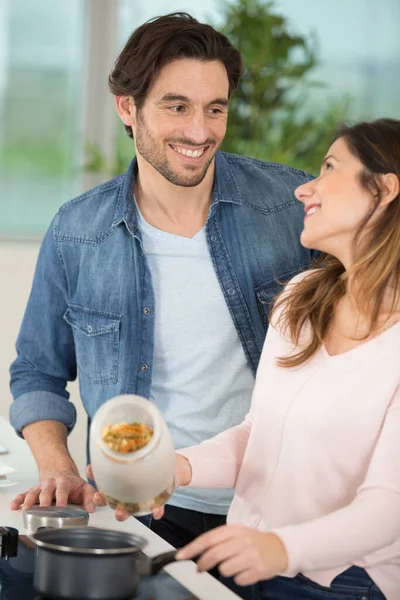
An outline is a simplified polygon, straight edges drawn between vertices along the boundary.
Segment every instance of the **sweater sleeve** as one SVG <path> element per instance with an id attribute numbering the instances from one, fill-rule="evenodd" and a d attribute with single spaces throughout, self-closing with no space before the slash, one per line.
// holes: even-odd
<path id="1" fill-rule="evenodd" d="M 284 575 L 293 576 L 300 572 L 312 571 L 333 568 L 346 564 L 353 564 L 370 554 L 395 542 L 400 536 L 400 388 L 398 388 L 389 408 L 373 453 L 367 474 L 354 499 L 350 504 L 334 512 L 309 522 L 274 529 L 272 532 L 279 536 L 287 550 L 289 567 Z"/>
<path id="2" fill-rule="evenodd" d="M 205 488 L 234 488 L 238 476 L 245 452 L 251 429 L 251 418 L 249 413 L 241 424 L 231 428 L 198 445 L 187 448 L 179 449 L 178 453 L 183 455 L 189 460 L 192 470 L 192 480 L 188 487 Z"/>

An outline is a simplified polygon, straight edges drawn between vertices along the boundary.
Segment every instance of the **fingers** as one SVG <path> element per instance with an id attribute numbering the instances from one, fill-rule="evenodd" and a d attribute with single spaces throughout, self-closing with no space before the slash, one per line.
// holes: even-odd
<path id="1" fill-rule="evenodd" d="M 20 508 L 24 510 L 31 507 L 36 504 L 43 506 L 50 506 L 55 499 L 56 506 L 65 506 L 69 503 L 78 504 L 83 504 L 84 508 L 89 512 L 93 512 L 95 508 L 94 498 L 95 490 L 92 486 L 75 474 L 71 475 L 63 475 L 65 474 L 45 479 L 39 484 L 26 492 L 20 494 L 13 499 L 9 507 L 14 510 Z M 97 499 L 97 505 L 105 505 L 105 500 L 100 494 Z"/>
<path id="2" fill-rule="evenodd" d="M 250 585 L 258 581 L 271 578 L 287 569 L 288 559 L 285 547 L 277 535 L 269 533 L 264 533 L 238 525 L 226 525 L 205 533 L 178 552 L 176 556 L 178 560 L 194 558 L 198 555 L 197 564 L 199 571 L 209 570 L 217 565 L 221 574 L 227 577 L 234 577 L 235 582 L 239 585 Z"/>
<path id="3" fill-rule="evenodd" d="M 86 474 L 89 479 L 94 480 L 93 472 L 91 464 L 89 464 L 86 469 Z"/>
<path id="4" fill-rule="evenodd" d="M 51 505 L 54 495 L 55 487 L 54 480 L 47 480 L 42 484 L 38 484 L 26 492 L 20 494 L 13 499 L 10 505 L 11 510 L 15 510 L 21 508 L 23 511 L 31 507 L 36 504 L 40 504 L 42 506 L 47 506 Z"/>
<path id="5" fill-rule="evenodd" d="M 16 497 L 12 503 L 11 508 L 13 508 L 17 505 L 18 501 L 23 511 L 37 504 L 41 506 L 50 506 L 55 498 L 57 506 L 66 506 L 68 502 L 69 488 L 69 483 L 67 478 L 62 476 L 58 478 L 49 478 L 31 489 L 27 492 Z"/>
<path id="6" fill-rule="evenodd" d="M 25 493 L 21 493 L 14 498 L 11 502 L 10 504 L 10 508 L 13 510 L 16 510 L 20 508 L 20 507 L 24 502 L 27 492 L 23 492 Z"/>
<path id="7" fill-rule="evenodd" d="M 30 489 L 25 495 L 24 501 L 23 502 L 21 506 L 22 511 L 23 511 L 28 508 L 30 508 L 34 505 L 39 503 L 39 499 L 41 492 L 41 485 L 34 486 L 36 487 Z"/>
<path id="8" fill-rule="evenodd" d="M 240 573 L 234 577 L 234 581 L 237 585 L 242 586 L 247 586 L 252 585 L 256 583 L 260 580 L 260 577 L 256 570 L 250 568 Z"/>
<path id="9" fill-rule="evenodd" d="M 232 538 L 225 541 L 214 545 L 204 552 L 196 562 L 199 571 L 207 571 L 217 566 L 218 566 L 222 574 L 225 575 L 225 572 L 220 569 L 224 567 L 226 561 L 231 560 L 241 554 L 243 550 L 243 546 L 240 541 L 240 539 L 234 539 Z M 238 571 L 232 571 L 231 575 L 236 574 Z M 235 564 L 237 567 L 237 560 Z"/>
<path id="10" fill-rule="evenodd" d="M 121 505 L 119 505 L 115 510 L 115 516 L 118 521 L 123 521 L 127 519 L 130 516 L 128 512 L 125 511 Z"/>
<path id="11" fill-rule="evenodd" d="M 240 543 L 235 545 L 235 548 L 224 548 L 218 548 L 219 552 L 225 556 L 222 558 L 217 558 L 218 569 L 223 577 L 230 577 L 237 576 L 250 569 L 253 567 L 253 558 L 251 553 L 244 550 L 242 545 Z M 203 558 L 206 559 L 206 553 Z M 213 567 L 208 567 L 207 570 L 208 570 Z"/>
<path id="12" fill-rule="evenodd" d="M 221 574 L 226 577 L 234 577 L 235 582 L 239 585 L 249 585 L 254 583 L 260 579 L 260 575 L 255 565 L 257 562 L 255 553 L 243 535 L 243 528 L 240 526 L 222 526 L 201 536 L 185 547 L 177 553 L 177 560 L 195 558 L 197 554 L 200 556 L 197 560 L 197 566 L 199 571 L 208 571 L 217 566 Z"/>
<path id="13" fill-rule="evenodd" d="M 156 520 L 157 520 L 161 519 L 164 515 L 164 509 L 163 507 L 159 507 L 152 510 L 152 517 Z"/>
<path id="14" fill-rule="evenodd" d="M 61 478 L 57 478 L 55 485 L 55 494 L 54 492 L 56 502 L 56 506 L 66 506 L 68 503 L 69 494 L 70 488 L 68 480 L 64 477 L 59 477 Z"/>
<path id="15" fill-rule="evenodd" d="M 56 496 L 57 487 L 57 480 L 52 478 L 46 480 L 40 485 L 41 491 L 39 495 L 39 502 L 40 506 L 49 506 L 52 504 L 53 500 Z M 68 499 L 68 492 L 67 497 Z M 25 503 L 26 503 L 26 498 Z"/>
<path id="16" fill-rule="evenodd" d="M 93 501 L 96 507 L 97 506 L 105 506 L 107 503 L 106 498 L 104 494 L 100 492 L 96 492 L 93 497 Z"/>
<path id="17" fill-rule="evenodd" d="M 177 552 L 176 558 L 179 560 L 186 560 L 202 554 L 210 547 L 226 540 L 231 537 L 234 530 L 234 526 L 221 526 L 198 537 L 192 542 Z"/>
<path id="18" fill-rule="evenodd" d="M 83 505 L 85 509 L 88 513 L 90 513 L 94 512 L 95 508 L 94 495 L 96 494 L 94 487 L 87 483 L 86 482 L 82 492 Z"/>

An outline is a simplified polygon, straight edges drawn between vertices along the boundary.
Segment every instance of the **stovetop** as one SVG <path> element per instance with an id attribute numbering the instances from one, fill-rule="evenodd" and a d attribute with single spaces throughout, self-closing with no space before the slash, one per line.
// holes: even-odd
<path id="1" fill-rule="evenodd" d="M 147 578 L 143 578 L 136 596 L 130 600 L 199 600 L 196 596 L 192 595 L 189 591 L 166 572 L 163 571 L 155 576 Z M 43 597 L 42 595 L 24 596 L 19 593 L 16 596 L 0 595 L 1 600 L 59 600 L 56 598 Z M 79 600 L 86 600 L 85 597 Z"/>
<path id="2" fill-rule="evenodd" d="M 192 595 L 189 591 L 166 572 L 164 571 L 155 576 L 147 578 L 143 578 L 136 596 L 130 600 L 199 600 L 196 596 Z M 40 595 L 35 595 L 32 585 L 31 590 L 34 596 L 25 595 L 21 595 L 20 590 L 17 595 L 7 596 L 0 595 L 1 600 L 59 600 L 55 598 L 44 597 Z M 84 597 L 80 600 L 86 600 Z"/>
<path id="3" fill-rule="evenodd" d="M 18 550 L 18 556 L 6 560 L 0 557 L 0 600 L 57 600 L 57 598 L 42 597 L 33 587 L 33 578 L 35 562 L 35 549 L 20 543 Z M 199 600 L 190 591 L 172 577 L 164 570 L 163 570 L 156 575 L 142 578 L 135 598 L 130 600 Z M 88 600 L 84 598 L 79 600 Z"/>
<path id="4" fill-rule="evenodd" d="M 148 578 L 143 578 L 136 596 L 130 600 L 199 600 L 196 596 L 192 595 L 189 591 L 166 572 L 164 571 L 155 576 Z M 38 595 L 26 596 L 19 594 L 11 596 L 5 595 L 3 599 L 2 595 L 0 596 L 1 600 L 56 600 L 58 598 L 51 598 Z M 86 600 L 84 597 L 80 600 Z"/>

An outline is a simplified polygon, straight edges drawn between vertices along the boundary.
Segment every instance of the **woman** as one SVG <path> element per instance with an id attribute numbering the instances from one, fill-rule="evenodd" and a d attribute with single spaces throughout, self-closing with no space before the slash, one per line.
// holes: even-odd
<path id="1" fill-rule="evenodd" d="M 400 592 L 400 121 L 385 119 L 341 129 L 323 161 L 320 176 L 296 189 L 296 198 L 305 205 L 305 218 L 301 241 L 304 246 L 321 250 L 324 254 L 316 268 L 292 279 L 275 304 L 259 367 L 250 411 L 243 423 L 195 447 L 178 450 L 177 484 L 198 487 L 235 487 L 235 496 L 228 515 L 228 525 L 204 534 L 178 553 L 178 558 L 186 559 L 199 555 L 198 568 L 204 571 L 218 565 L 223 576 L 232 577 L 240 587 L 258 583 L 258 596 L 270 600 L 399 600 Z"/>

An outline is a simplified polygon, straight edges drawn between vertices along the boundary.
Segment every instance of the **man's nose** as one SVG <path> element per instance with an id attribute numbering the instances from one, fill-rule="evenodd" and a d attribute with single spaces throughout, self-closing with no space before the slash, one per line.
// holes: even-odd
<path id="1" fill-rule="evenodd" d="M 199 113 L 196 113 L 190 116 L 185 128 L 184 135 L 189 139 L 198 144 L 204 143 L 208 137 L 208 130 L 205 116 L 203 112 Z"/>

